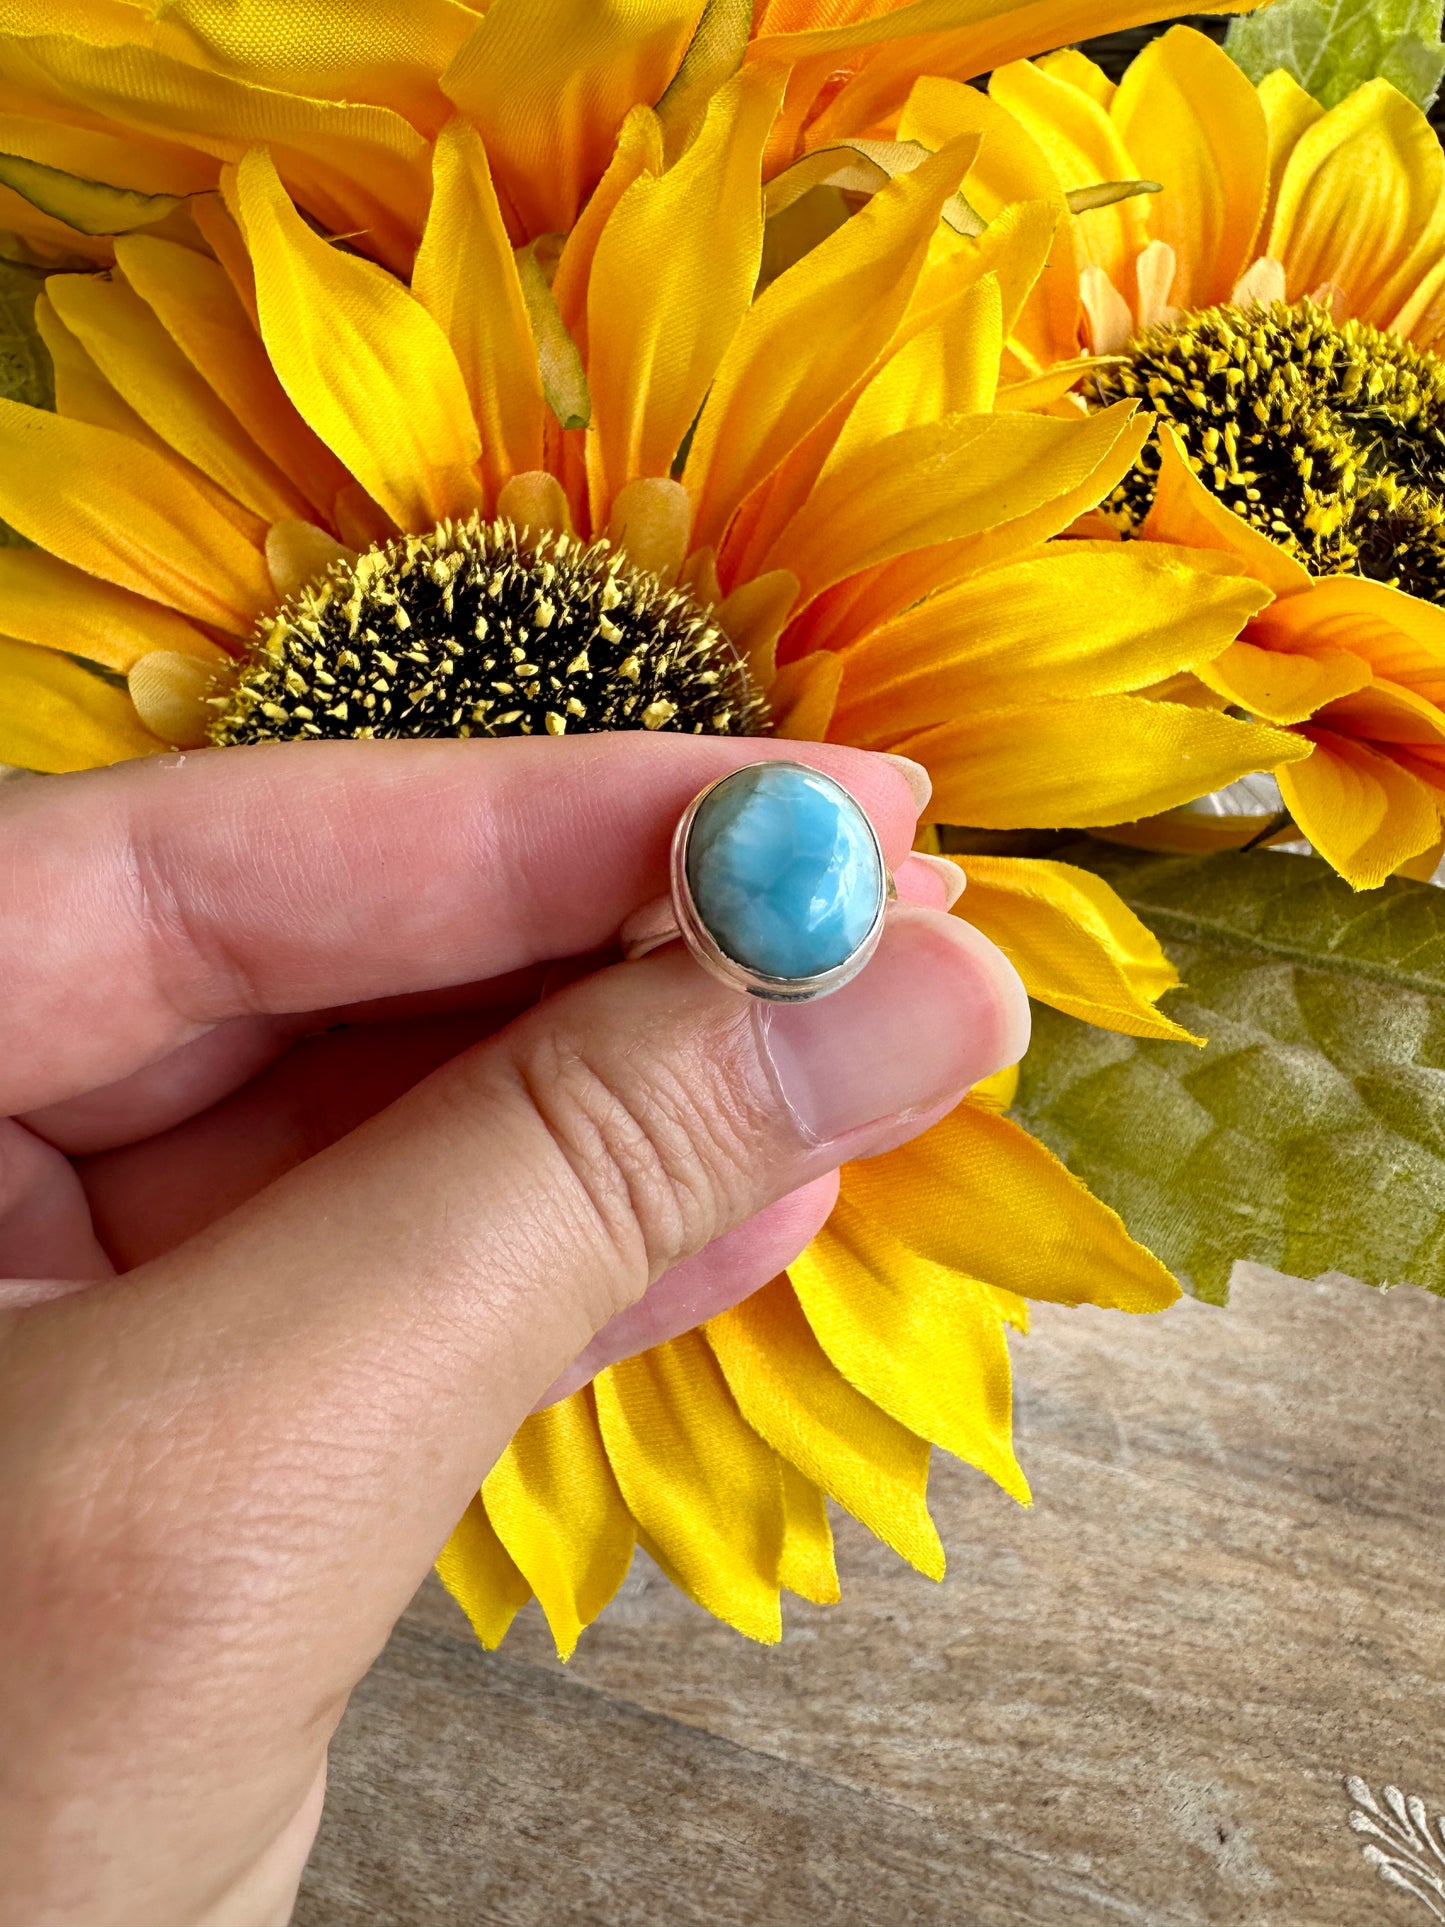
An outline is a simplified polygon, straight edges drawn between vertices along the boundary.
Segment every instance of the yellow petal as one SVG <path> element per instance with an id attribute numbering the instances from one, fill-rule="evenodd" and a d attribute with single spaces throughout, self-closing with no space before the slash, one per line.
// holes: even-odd
<path id="1" fill-rule="evenodd" d="M 912 608 L 847 649 L 844 688 L 837 727 L 840 738 L 866 745 L 939 722 L 965 704 L 985 709 L 1008 706 L 1032 686 L 1053 699 L 1140 689 L 1179 669 L 1194 669 L 1222 652 L 1268 595 L 1227 557 L 1160 545 L 1075 542 L 1047 546 L 1025 560 L 971 577 Z"/>
<path id="2" fill-rule="evenodd" d="M 804 1316 L 788 1278 L 782 1276 L 704 1327 L 745 1420 L 786 1461 L 827 1493 L 909 1563 L 932 1578 L 942 1578 L 945 1557 L 926 1504 L 929 1445 L 857 1390 L 827 1357 Z"/>
<path id="3" fill-rule="evenodd" d="M 600 522 L 618 489 L 636 477 L 665 477 L 750 303 L 761 256 L 760 155 L 781 89 L 777 77 L 753 74 L 735 78 L 712 100 L 701 132 L 686 153 L 659 177 L 642 174 L 623 192 L 598 241 L 588 290 L 587 369 L 594 405 L 588 448 L 594 519 Z"/>
<path id="4" fill-rule="evenodd" d="M 480 1493 L 473 1500 L 436 1561 L 436 1569 L 444 1584 L 466 1613 L 481 1644 L 490 1650 L 499 1646 L 517 1612 L 532 1594 L 529 1586 L 507 1552 L 490 1521 Z"/>
<path id="5" fill-rule="evenodd" d="M 169 0 L 155 20 L 153 43 L 159 51 L 191 64 L 234 75 L 260 87 L 329 100 L 380 100 L 419 126 L 435 127 L 445 109 L 437 78 L 475 25 L 475 13 L 452 0 L 410 0 L 401 8 L 391 0 L 332 0 L 314 12 L 274 5 L 258 10 L 235 6 L 231 0 Z"/>
<path id="6" fill-rule="evenodd" d="M 1326 860 L 1356 889 L 1374 889 L 1408 859 L 1428 849 L 1440 835 L 1440 811 L 1433 792 L 1391 758 L 1335 732 L 1321 729 L 1313 733 L 1316 748 L 1309 760 L 1279 773 L 1282 798 L 1302 832 Z"/>
<path id="7" fill-rule="evenodd" d="M 683 1588 L 709 1611 L 754 1639 L 771 1642 L 780 1638 L 778 1576 L 785 1529 L 782 1479 L 777 1455 L 746 1423 L 701 1332 L 694 1331 L 608 1369 L 594 1382 L 597 1408 L 606 1452 L 631 1513 Z"/>
<path id="8" fill-rule="evenodd" d="M 423 533 L 448 516 L 465 516 L 481 504 L 474 468 L 481 450 L 469 399 L 455 356 L 436 322 L 406 288 L 376 267 L 327 244 L 294 211 L 267 156 L 256 150 L 241 163 L 235 179 L 254 266 L 262 333 L 280 379 L 302 416 L 402 529 Z"/>
<path id="9" fill-rule="evenodd" d="M 159 438 L 118 394 L 77 338 L 61 321 L 46 293 L 36 299 L 34 314 L 37 330 L 53 364 L 56 412 L 68 419 L 110 429 L 158 452 L 169 453 Z"/>
<path id="10" fill-rule="evenodd" d="M 680 484 L 664 477 L 643 477 L 625 485 L 613 500 L 611 517 L 607 526 L 607 537 L 614 547 L 625 551 L 632 564 L 670 586 L 676 581 L 688 553 L 691 524 L 691 502 Z M 717 598 L 700 592 L 697 600 L 707 602 Z"/>
<path id="11" fill-rule="evenodd" d="M 1022 1503 L 1028 1503 L 1028 1487 L 1013 1453 L 1011 1441 L 1011 1381 L 1008 1351 L 999 1317 L 986 1288 L 973 1277 L 918 1257 L 874 1219 L 843 1197 L 823 1231 L 789 1269 L 790 1280 L 821 1348 L 853 1386 L 911 1431 L 983 1470 Z"/>
<path id="12" fill-rule="evenodd" d="M 163 441 L 229 494 L 267 522 L 305 511 L 307 503 L 279 469 L 263 454 L 235 416 L 178 347 L 148 304 L 123 281 L 92 275 L 51 275 L 45 289 L 61 321 L 76 337 L 117 392 Z"/>
<path id="13" fill-rule="evenodd" d="M 1260 225 L 1260 235 L 1268 235 L 1272 229 L 1279 190 L 1290 155 L 1300 139 L 1327 110 L 1294 79 L 1286 69 L 1280 68 L 1265 77 L 1257 90 L 1265 114 L 1268 138 L 1269 182 L 1266 209 Z"/>
<path id="14" fill-rule="evenodd" d="M 514 241 L 570 228 L 610 160 L 618 131 L 633 105 L 658 101 L 678 68 L 701 9 L 698 0 L 563 0 L 492 0 L 484 16 L 443 74 L 442 87 L 458 108 L 484 130 L 493 167 L 515 215 Z"/>
<path id="15" fill-rule="evenodd" d="M 253 146 L 265 144 L 290 192 L 329 232 L 356 235 L 366 250 L 400 270 L 409 267 L 425 213 L 428 191 L 426 141 L 399 115 L 381 106 L 306 98 L 192 66 L 143 46 L 100 47 L 59 35 L 18 40 L 0 37 L 0 83 L 72 119 L 77 113 L 163 141 L 175 141 L 224 161 L 237 161 Z"/>
<path id="16" fill-rule="evenodd" d="M 481 439 L 483 470 L 491 497 L 511 475 L 542 467 L 545 408 L 537 353 L 520 278 L 481 141 L 468 123 L 455 118 L 440 132 L 434 152 L 434 194 L 412 281 L 413 293 L 437 322 L 453 349 L 466 384 Z"/>
<path id="17" fill-rule="evenodd" d="M 1422 112 L 1383 79 L 1367 82 L 1310 127 L 1296 142 L 1283 174 L 1267 252 L 1285 262 L 1291 300 L 1330 282 L 1344 290 L 1351 314 L 1385 325 L 1411 291 L 1423 265 L 1436 258 L 1445 239 L 1445 161 L 1437 136 Z"/>
<path id="18" fill-rule="evenodd" d="M 1234 61 L 1209 38 L 1188 28 L 1176 27 L 1148 44 L 1128 68 L 1112 110 L 1112 119 L 1134 164 L 1133 173 L 1160 181 L 1164 191 L 1149 205 L 1149 235 L 1173 248 L 1177 274 L 1166 299 L 1179 306 L 1202 306 L 1228 300 L 1235 282 L 1254 256 L 1268 180 L 1268 135 L 1259 94 Z"/>
<path id="19" fill-rule="evenodd" d="M 1259 770 L 1278 768 L 1309 753 L 1300 738 L 1265 726 L 1238 722 L 1210 711 L 1126 695 L 1106 695 L 1072 701 L 966 713 L 930 731 L 902 738 L 892 747 L 924 763 L 935 783 L 925 819 L 999 829 L 1029 826 L 1080 827 L 1126 821 L 1185 802 Z"/>
<path id="20" fill-rule="evenodd" d="M 695 541 L 717 547 L 736 508 L 865 372 L 890 337 L 919 274 L 944 203 L 959 186 L 972 150 L 971 140 L 955 144 L 875 195 L 862 210 L 770 286 L 749 310 L 720 366 L 692 445 L 683 479 L 696 504 Z"/>
<path id="21" fill-rule="evenodd" d="M 155 753 L 166 746 L 142 726 L 126 691 L 72 657 L 0 636 L 0 763 L 51 774 L 100 766 Z"/>
<path id="22" fill-rule="evenodd" d="M 1019 61 L 994 71 L 989 84 L 989 97 L 1017 119 L 1048 160 L 1064 193 L 1102 182 L 1132 179 L 1141 173 L 1108 112 L 1091 95 L 1028 62 Z M 1137 197 L 1091 211 L 1072 223 L 1086 261 L 1104 270 L 1127 300 L 1133 296 L 1133 262 L 1149 237 L 1151 214 Z"/>
<path id="23" fill-rule="evenodd" d="M 273 598 L 262 554 L 191 480 L 178 463 L 115 432 L 0 400 L 0 516 L 43 548 L 86 571 L 232 634 L 245 635 Z"/>
<path id="24" fill-rule="evenodd" d="M 1073 866 L 1052 861 L 968 855 L 959 861 L 969 881 L 961 913 L 994 941 L 1013 962 L 1031 996 L 1086 1022 L 1130 1035 L 1198 1042 L 1154 1007 L 1155 999 L 1178 983 L 1178 975 L 1151 933 L 1103 881 Z"/>
<path id="25" fill-rule="evenodd" d="M 1308 655 L 1262 649 L 1247 641 L 1238 641 L 1213 662 L 1197 668 L 1200 679 L 1224 698 L 1271 723 L 1288 724 L 1303 721 L 1325 704 L 1361 688 L 1370 681 L 1370 669 L 1359 657 L 1343 650 L 1327 649 Z"/>
<path id="26" fill-rule="evenodd" d="M 843 672 L 842 660 L 829 652 L 818 652 L 786 664 L 765 689 L 774 721 L 774 732 L 783 739 L 821 741 L 827 739 L 831 733 Z"/>
<path id="27" fill-rule="evenodd" d="M 816 1604 L 837 1604 L 841 1594 L 834 1557 L 833 1541 L 823 1491 L 785 1460 L 779 1460 L 784 1499 L 784 1539 L 779 1562 L 779 1585 Z"/>
<path id="28" fill-rule="evenodd" d="M 126 680 L 131 701 L 143 726 L 169 748 L 188 749 L 204 747 L 216 711 L 212 703 L 225 697 L 236 681 L 232 660 L 217 650 L 218 660 L 209 661 L 189 653 L 157 649 L 137 659 Z"/>
<path id="29" fill-rule="evenodd" d="M 124 674 L 143 656 L 158 649 L 187 654 L 209 661 L 223 661 L 223 653 L 202 631 L 171 610 L 96 577 L 38 549 L 0 549 L 0 604 L 7 633 L 19 640 L 81 657 Z"/>
<path id="30" fill-rule="evenodd" d="M 845 1206 L 867 1220 L 884 1220 L 903 1243 L 928 1264 L 976 1277 L 1029 1299 L 1099 1306 L 1136 1313 L 1159 1311 L 1180 1297 L 1179 1287 L 1164 1265 L 1127 1234 L 1121 1220 L 1018 1124 L 965 1103 L 916 1140 L 884 1156 L 844 1167 Z"/>
<path id="31" fill-rule="evenodd" d="M 152 309 L 178 347 L 258 445 L 314 509 L 324 515 L 349 478 L 344 468 L 304 423 L 282 389 L 242 299 L 222 265 L 187 247 L 148 235 L 122 237 L 116 245 L 116 259 L 131 287 Z"/>
<path id="32" fill-rule="evenodd" d="M 1283 598 L 1308 588 L 1311 580 L 1305 568 L 1220 502 L 1199 480 L 1174 429 L 1161 423 L 1157 429 L 1160 463 L 1155 499 L 1139 532 L 1144 538 L 1227 552 L 1237 557 L 1252 576 Z"/>
<path id="33" fill-rule="evenodd" d="M 584 1390 L 527 1418 L 483 1484 L 482 1495 L 489 1517 L 501 1541 L 543 1607 L 561 1658 L 571 1657 L 581 1631 L 597 1617 L 625 1578 L 635 1545 L 635 1527 L 604 1452 L 591 1390 Z"/>
<path id="34" fill-rule="evenodd" d="M 304 520 L 293 518 L 284 518 L 268 528 L 265 539 L 266 565 L 278 598 L 287 600 L 339 562 L 351 566 L 359 560 L 357 552 L 338 542 L 325 531 Z"/>
<path id="35" fill-rule="evenodd" d="M 1053 78 L 1063 81 L 1089 96 L 1107 111 L 1117 95 L 1117 86 L 1099 66 L 1076 48 L 1068 48 L 1044 55 L 1037 60 L 1038 67 Z"/>
<path id="36" fill-rule="evenodd" d="M 1375 675 L 1409 687 L 1437 702 L 1445 701 L 1445 610 L 1383 583 L 1357 577 L 1337 576 L 1310 581 L 1303 593 L 1279 598 L 1260 614 L 1250 626 L 1249 639 L 1272 649 L 1320 655 L 1334 649 L 1358 656 Z"/>

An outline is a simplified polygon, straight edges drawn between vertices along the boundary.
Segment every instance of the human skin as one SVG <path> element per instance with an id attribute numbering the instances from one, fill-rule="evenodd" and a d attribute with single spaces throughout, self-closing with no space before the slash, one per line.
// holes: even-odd
<path id="1" fill-rule="evenodd" d="M 286 1921 L 321 1810 L 327 1745 L 347 1701 L 486 1472 L 528 1410 L 612 1361 L 731 1304 L 786 1265 L 828 1215 L 840 1162 L 902 1143 L 1024 1048 L 1028 1006 L 1006 961 L 944 906 L 941 870 L 910 855 L 921 772 L 843 748 L 649 736 L 476 743 L 293 745 L 166 758 L 0 790 L 0 1278 L 0 1706 L 0 1927 L 262 1927 Z M 741 763 L 786 752 L 840 779 L 868 810 L 904 897 L 868 970 L 833 998 L 795 1009 L 761 1006 L 715 983 L 675 944 L 632 963 L 617 960 L 615 933 L 631 910 L 665 890 L 671 827 L 697 790 Z"/>

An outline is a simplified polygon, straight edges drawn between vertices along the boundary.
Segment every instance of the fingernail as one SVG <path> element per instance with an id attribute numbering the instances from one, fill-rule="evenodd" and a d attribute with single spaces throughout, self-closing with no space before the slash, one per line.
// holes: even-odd
<path id="1" fill-rule="evenodd" d="M 891 913 L 878 952 L 859 976 L 835 994 L 808 1004 L 757 1006 L 757 1016 L 764 1052 L 779 1094 L 806 1140 L 818 1146 L 876 1125 L 930 1110 L 1023 1055 L 1029 1036 L 1029 1007 L 1022 983 L 1002 952 L 977 930 L 958 919 L 911 905 L 898 905 Z"/>
<path id="2" fill-rule="evenodd" d="M 966 886 L 966 876 L 959 864 L 945 857 L 939 857 L 913 850 L 907 861 L 923 865 L 941 882 L 945 893 L 944 910 L 950 910 L 963 894 Z"/>
<path id="3" fill-rule="evenodd" d="M 917 762 L 898 754 L 882 752 L 884 759 L 896 767 L 906 782 L 913 796 L 916 811 L 921 815 L 929 802 L 932 794 L 932 781 L 926 769 Z"/>

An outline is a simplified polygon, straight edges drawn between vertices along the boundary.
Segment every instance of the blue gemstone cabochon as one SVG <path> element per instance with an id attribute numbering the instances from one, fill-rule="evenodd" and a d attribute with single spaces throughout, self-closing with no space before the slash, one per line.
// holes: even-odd
<path id="1" fill-rule="evenodd" d="M 720 782 L 699 804 L 686 841 L 685 875 L 698 916 L 724 955 L 749 970 L 772 978 L 801 979 L 818 976 L 846 962 L 866 939 L 884 905 L 886 881 L 875 838 L 860 806 L 842 787 L 816 772 L 786 762 L 748 766 Z"/>

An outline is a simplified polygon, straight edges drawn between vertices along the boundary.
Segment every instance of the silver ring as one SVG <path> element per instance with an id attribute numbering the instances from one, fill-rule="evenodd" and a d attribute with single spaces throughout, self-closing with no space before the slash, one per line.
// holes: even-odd
<path id="1" fill-rule="evenodd" d="M 671 842 L 669 895 L 641 907 L 623 924 L 619 941 L 629 961 L 680 938 L 697 962 L 728 987 L 770 1002 L 789 1003 L 814 1000 L 842 987 L 862 970 L 877 948 L 896 889 L 868 815 L 842 785 L 805 765 L 778 759 L 746 765 L 704 788 L 683 812 Z M 778 832 L 763 842 L 757 832 Z"/>

